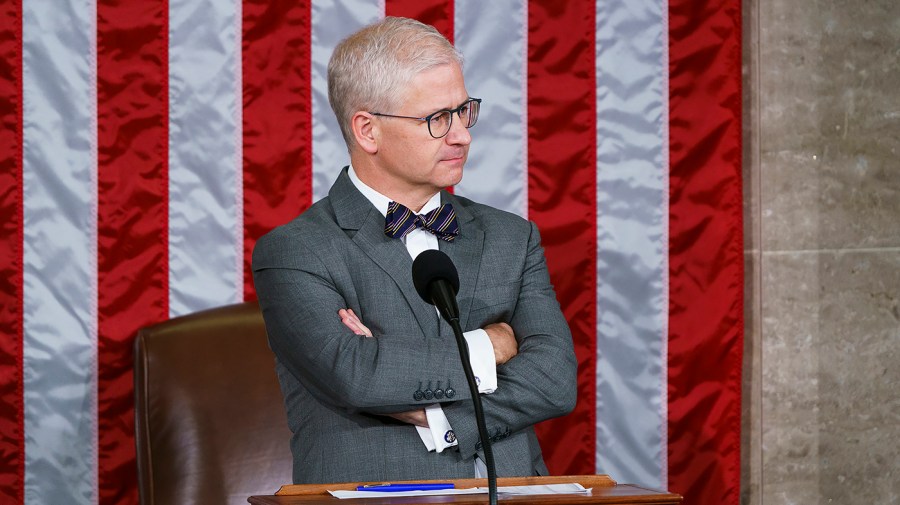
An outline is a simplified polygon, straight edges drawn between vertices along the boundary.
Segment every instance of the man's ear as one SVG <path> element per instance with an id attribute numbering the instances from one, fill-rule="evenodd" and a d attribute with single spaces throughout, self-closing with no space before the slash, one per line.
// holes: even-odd
<path id="1" fill-rule="evenodd" d="M 351 130 L 357 145 L 365 152 L 369 154 L 376 154 L 378 150 L 378 129 L 373 116 L 366 112 L 358 111 L 351 117 L 350 124 Z"/>

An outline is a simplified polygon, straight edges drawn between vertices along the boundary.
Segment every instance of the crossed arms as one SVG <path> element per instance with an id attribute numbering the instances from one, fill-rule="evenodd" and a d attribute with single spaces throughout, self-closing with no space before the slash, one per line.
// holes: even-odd
<path id="1" fill-rule="evenodd" d="M 478 435 L 470 400 L 454 341 L 424 334 L 414 321 L 407 300 L 395 293 L 397 280 L 375 267 L 361 272 L 357 264 L 371 262 L 347 237 L 334 237 L 333 228 L 319 233 L 313 228 L 293 229 L 289 226 L 260 240 L 254 253 L 254 275 L 272 349 L 284 365 L 318 401 L 339 407 L 350 413 L 388 415 L 408 423 L 422 425 L 421 410 L 433 401 L 413 401 L 412 391 L 431 381 L 455 385 L 458 393 L 453 399 L 440 401 L 465 454 L 475 454 Z M 516 432 L 545 419 L 567 413 L 574 407 L 576 366 L 570 333 L 552 291 L 536 227 L 520 222 L 518 233 L 508 230 L 516 225 L 504 222 L 494 234 L 525 237 L 517 247 L 485 241 L 484 258 L 503 257 L 485 268 L 485 283 L 480 276 L 465 329 L 484 328 L 491 339 L 497 363 L 498 389 L 483 398 L 490 433 Z M 348 318 L 349 310 L 363 317 Z M 429 310 L 436 317 L 432 306 L 412 310 Z"/>
<path id="2" fill-rule="evenodd" d="M 495 365 L 500 365 L 506 362 L 518 353 L 518 345 L 512 328 L 504 322 L 488 324 L 484 329 L 491 343 L 495 360 Z M 342 323 L 357 335 L 370 338 L 374 337 L 370 329 L 364 325 L 352 309 L 339 309 L 338 314 Z M 428 421 L 424 408 L 410 411 L 397 413 L 387 415 L 402 422 L 418 426 L 428 427 Z"/>

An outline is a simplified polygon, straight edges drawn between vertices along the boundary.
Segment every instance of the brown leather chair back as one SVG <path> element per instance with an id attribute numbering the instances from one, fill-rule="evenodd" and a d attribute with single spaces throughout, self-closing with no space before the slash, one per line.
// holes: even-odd
<path id="1" fill-rule="evenodd" d="M 268 347 L 264 325 L 257 302 L 218 308 L 174 319 L 139 330 L 135 344 L 135 401 L 136 441 L 140 498 L 143 505 L 194 504 L 245 504 L 248 496 L 274 493 L 280 485 L 291 483 L 292 461 L 289 445 L 290 437 L 281 394 L 274 368 L 274 357 Z"/>

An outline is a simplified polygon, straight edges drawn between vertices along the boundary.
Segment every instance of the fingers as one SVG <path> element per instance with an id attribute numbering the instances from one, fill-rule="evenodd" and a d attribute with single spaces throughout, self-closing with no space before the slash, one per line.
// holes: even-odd
<path id="1" fill-rule="evenodd" d="M 518 344 L 511 326 L 502 322 L 490 324 L 484 328 L 490 340 L 494 350 L 496 364 L 501 365 L 518 354 Z"/>
<path id="2" fill-rule="evenodd" d="M 341 322 L 357 335 L 369 337 L 373 336 L 372 332 L 364 325 L 352 309 L 340 309 L 338 312 Z"/>
<path id="3" fill-rule="evenodd" d="M 392 414 L 388 414 L 388 416 L 405 423 L 428 428 L 429 426 L 424 408 L 419 410 Z"/>
<path id="4" fill-rule="evenodd" d="M 357 335 L 365 335 L 364 326 L 355 315 L 350 310 L 344 309 L 340 309 L 338 312 L 341 322 Z"/>

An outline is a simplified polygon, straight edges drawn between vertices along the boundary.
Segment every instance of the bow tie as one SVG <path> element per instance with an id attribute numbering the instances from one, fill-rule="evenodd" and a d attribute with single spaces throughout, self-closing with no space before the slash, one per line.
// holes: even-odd
<path id="1" fill-rule="evenodd" d="M 402 238 L 415 229 L 420 228 L 431 233 L 441 240 L 452 242 L 459 232 L 459 227 L 454 209 L 451 204 L 445 204 L 423 215 L 417 215 L 405 206 L 396 202 L 390 202 L 385 220 L 385 235 L 394 238 Z"/>

